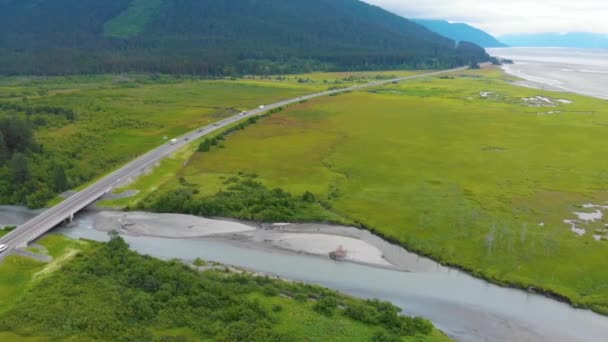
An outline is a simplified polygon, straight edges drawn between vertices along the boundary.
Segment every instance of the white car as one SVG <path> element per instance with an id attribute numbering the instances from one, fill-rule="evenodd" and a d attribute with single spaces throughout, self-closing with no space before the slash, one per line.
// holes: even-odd
<path id="1" fill-rule="evenodd" d="M 263 109 L 266 107 L 264 105 L 260 105 L 259 108 L 259 109 Z"/>
<path id="2" fill-rule="evenodd" d="M 0 245 L 0 253 L 1 253 L 7 250 L 8 246 L 6 245 Z"/>

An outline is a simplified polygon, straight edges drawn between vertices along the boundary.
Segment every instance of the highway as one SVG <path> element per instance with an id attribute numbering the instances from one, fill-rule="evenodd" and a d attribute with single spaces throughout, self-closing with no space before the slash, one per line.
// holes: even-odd
<path id="1" fill-rule="evenodd" d="M 72 218 L 78 212 L 93 203 L 119 185 L 123 181 L 137 176 L 147 169 L 153 166 L 185 145 L 195 140 L 246 118 L 260 115 L 270 110 L 307 100 L 325 96 L 389 84 L 394 82 L 398 82 L 466 70 L 467 67 L 426 73 L 418 75 L 378 81 L 346 88 L 320 92 L 266 105 L 262 108 L 258 108 L 219 121 L 183 135 L 177 138 L 177 142 L 169 142 L 139 157 L 99 180 L 85 189 L 73 195 L 62 202 L 48 209 L 29 221 L 19 226 L 13 231 L 0 239 L 0 245 L 7 245 L 7 250 L 0 255 L 0 259 L 16 249 L 25 247 L 61 223 Z"/>

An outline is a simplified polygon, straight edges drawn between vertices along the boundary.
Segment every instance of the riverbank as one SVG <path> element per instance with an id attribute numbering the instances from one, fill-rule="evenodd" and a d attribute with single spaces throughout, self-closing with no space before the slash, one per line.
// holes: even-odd
<path id="1" fill-rule="evenodd" d="M 443 267 L 427 259 L 408 252 L 397 246 L 395 251 L 379 246 L 386 259 L 394 263 L 404 256 L 397 265 L 407 266 L 408 272 L 351 262 L 339 262 L 331 260 L 328 256 L 318 256 L 267 246 L 263 247 L 248 240 L 242 241 L 241 232 L 223 237 L 209 236 L 198 238 L 164 238 L 128 235 L 123 235 L 134 251 L 166 260 L 179 259 L 192 262 L 198 258 L 285 279 L 320 285 L 360 298 L 377 298 L 389 301 L 402 308 L 406 314 L 427 317 L 450 336 L 462 341 L 543 341 L 548 339 L 561 342 L 597 341 L 597 336 L 608 330 L 608 318 L 583 310 L 578 310 L 544 297 L 493 285 L 452 268 Z M 108 233 L 93 228 L 97 211 L 86 211 L 76 216 L 73 226 L 59 228 L 57 232 L 72 238 L 100 241 L 108 241 Z M 365 230 L 312 224 L 302 228 L 309 232 L 344 235 L 344 229 L 352 236 L 359 236 L 363 241 L 369 237 L 381 239 Z M 285 233 L 293 233 L 288 226 L 281 225 L 283 232 L 271 224 L 270 230 Z M 147 214 L 152 221 L 156 214 Z M 0 224 L 4 215 L 0 212 Z M 239 222 L 246 225 L 250 222 Z"/>
<path id="2" fill-rule="evenodd" d="M 351 262 L 378 267 L 406 271 L 423 271 L 436 268 L 436 264 L 429 260 L 421 261 L 418 256 L 388 242 L 366 230 L 349 227 L 321 224 L 260 223 L 225 219 L 210 219 L 188 215 L 172 214 L 157 214 L 142 212 L 92 211 L 86 217 L 93 229 L 106 233 L 115 231 L 125 235 L 176 239 L 197 238 L 211 238 L 224 240 L 233 244 L 272 251 L 285 251 L 327 258 L 339 251 L 339 255 L 335 258 L 340 261 Z"/>
<path id="3" fill-rule="evenodd" d="M 53 233 L 40 240 L 48 260 L 34 261 L 29 255 L 9 256 L 0 266 L 0 340 L 20 341 L 25 340 L 46 341 L 82 339 L 89 340 L 118 340 L 123 339 L 139 341 L 164 340 L 214 340 L 229 337 L 239 341 L 255 335 L 259 340 L 304 340 L 309 336 L 328 341 L 368 341 L 380 338 L 396 340 L 435 342 L 451 341 L 427 320 L 399 315 L 399 309 L 389 304 L 362 300 L 321 287 L 260 276 L 229 267 L 217 265 L 202 266 L 204 262 L 199 260 L 191 267 L 174 260 L 161 260 L 140 255 L 130 249 L 121 237 L 115 235 L 106 245 L 88 241 L 76 241 Z M 390 309 L 391 320 L 380 319 L 382 313 Z"/>

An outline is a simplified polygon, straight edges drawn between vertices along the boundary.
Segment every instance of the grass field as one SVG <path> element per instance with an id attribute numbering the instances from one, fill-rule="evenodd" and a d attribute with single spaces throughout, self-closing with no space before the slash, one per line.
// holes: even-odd
<path id="1" fill-rule="evenodd" d="M 38 243 L 48 250 L 48 254 L 54 257 L 56 261 L 47 264 L 30 259 L 16 256 L 8 256 L 0 265 L 0 315 L 4 313 L 10 309 L 23 298 L 28 291 L 42 279 L 56 269 L 72 255 L 74 251 L 80 250 L 86 248 L 84 244 L 56 235 L 48 235 Z M 2 339 L 2 333 L 0 333 L 0 339 Z"/>
<path id="2" fill-rule="evenodd" d="M 392 85 L 369 91 L 324 98 L 292 107 L 229 137 L 219 149 L 196 154 L 176 169 L 177 177 L 160 184 L 160 193 L 173 191 L 182 186 L 177 179 L 199 188 L 200 196 L 213 195 L 225 187 L 225 180 L 240 173 L 256 174 L 256 180 L 270 188 L 281 188 L 296 195 L 311 191 L 317 198 L 330 203 L 331 211 L 347 223 L 354 222 L 373 229 L 411 249 L 497 282 L 545 291 L 565 297 L 576 305 L 608 313 L 608 273 L 604 265 L 608 254 L 606 219 L 597 215 L 607 209 L 583 204 L 607 205 L 608 161 L 605 157 L 608 141 L 602 138 L 608 133 L 608 106 L 605 101 L 569 94 L 561 94 L 511 86 L 497 69 L 457 73 L 454 78 L 438 77 Z M 576 220 L 576 231 L 563 220 Z"/>
<path id="3" fill-rule="evenodd" d="M 180 134 L 247 109 L 255 108 L 260 105 L 332 88 L 394 76 L 410 75 L 417 72 L 402 71 L 380 72 L 322 73 L 305 75 L 253 77 L 207 80 L 184 77 L 180 78 L 160 75 L 122 75 L 55 77 L 10 77 L 0 78 L 0 102 L 36 108 L 53 107 L 73 110 L 77 118 L 72 122 L 46 115 L 47 124 L 37 127 L 35 134 L 37 142 L 42 145 L 42 152 L 51 160 L 64 166 L 71 186 L 78 187 L 101 176 L 122 164 Z M 38 170 L 40 174 L 49 173 L 53 170 Z M 27 113 L 18 113 L 26 119 Z M 13 115 L 8 112 L 1 115 Z"/>

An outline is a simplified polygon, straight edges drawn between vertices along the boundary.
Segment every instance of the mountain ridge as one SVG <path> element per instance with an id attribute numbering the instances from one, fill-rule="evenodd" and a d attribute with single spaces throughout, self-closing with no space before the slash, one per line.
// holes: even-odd
<path id="1" fill-rule="evenodd" d="M 455 42 L 395 14 L 357 0 L 294 0 L 287 2 L 280 0 L 234 0 L 229 2 L 209 0 L 156 0 L 152 2 L 141 0 L 109 0 L 102 2 L 91 0 L 0 0 L 0 51 L 0 74 L 52 74 L 139 72 L 210 75 L 287 73 L 317 70 L 350 70 L 404 68 L 445 68 L 488 60 L 486 52 L 473 44 L 461 44 L 456 47 Z"/>
<path id="2" fill-rule="evenodd" d="M 412 19 L 412 21 L 424 26 L 434 32 L 456 41 L 466 41 L 474 43 L 485 48 L 506 47 L 507 45 L 503 43 L 493 36 L 482 30 L 465 23 L 451 23 L 445 20 L 423 19 Z"/>

